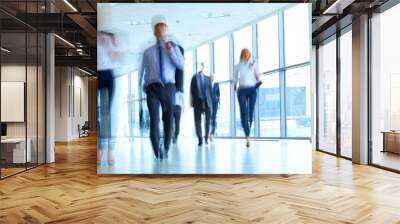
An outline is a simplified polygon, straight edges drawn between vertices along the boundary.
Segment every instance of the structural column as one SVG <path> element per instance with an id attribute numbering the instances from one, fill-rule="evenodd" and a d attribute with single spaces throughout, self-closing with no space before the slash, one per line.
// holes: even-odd
<path id="1" fill-rule="evenodd" d="M 54 34 L 47 34 L 46 39 L 46 61 L 47 65 L 46 66 L 46 163 L 50 163 L 55 161 L 54 138 L 55 128 L 55 71 L 54 42 Z"/>
<path id="2" fill-rule="evenodd" d="M 46 163 L 50 163 L 55 162 L 55 147 L 54 143 L 55 127 L 55 45 L 54 34 L 48 33 L 46 36 L 46 97 Z M 54 12 L 54 7 L 51 1 L 46 1 L 46 12 Z"/>
<path id="3" fill-rule="evenodd" d="M 352 159 L 354 163 L 361 164 L 368 164 L 368 88 L 368 75 L 369 77 L 368 64 L 369 63 L 368 56 L 368 33 L 369 29 L 368 24 L 368 15 L 365 14 L 353 20 L 352 29 L 352 83 L 352 93 L 353 97 L 352 102 Z"/>

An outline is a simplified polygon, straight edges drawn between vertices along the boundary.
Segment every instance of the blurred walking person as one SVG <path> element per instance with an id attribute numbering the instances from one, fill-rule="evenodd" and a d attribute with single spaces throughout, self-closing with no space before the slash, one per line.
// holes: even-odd
<path id="1" fill-rule="evenodd" d="M 98 89 L 97 100 L 99 106 L 97 112 L 98 142 L 97 140 L 98 152 L 98 165 L 105 165 L 106 161 L 111 166 L 114 162 L 113 150 L 115 147 L 115 140 L 113 134 L 114 126 L 112 121 L 113 117 L 111 113 L 111 108 L 114 101 L 115 88 L 114 77 L 114 70 L 119 59 L 118 49 L 116 37 L 114 33 L 102 31 L 99 31 L 97 35 L 97 81 Z"/>
<path id="2" fill-rule="evenodd" d="M 259 78 L 259 74 L 256 63 L 251 60 L 251 53 L 249 49 L 245 48 L 241 51 L 239 63 L 235 66 L 234 75 L 234 88 L 237 93 L 238 102 L 239 102 L 241 122 L 245 134 L 246 140 L 246 146 L 249 147 L 250 145 L 250 130 L 252 125 L 254 114 L 255 103 L 257 99 L 257 89 L 262 83 Z"/>
<path id="3" fill-rule="evenodd" d="M 211 115 L 213 109 L 212 100 L 211 86 L 211 82 L 210 78 L 205 75 L 203 71 L 204 67 L 204 63 L 200 63 L 200 68 L 199 72 L 194 75 L 191 81 L 190 90 L 191 100 L 191 104 L 194 109 L 194 117 L 196 132 L 198 139 L 198 146 L 202 146 L 203 142 L 203 139 L 201 123 L 201 119 L 203 112 L 205 115 L 205 134 L 204 139 L 206 144 L 208 144 L 209 131 L 210 127 Z"/>
<path id="4" fill-rule="evenodd" d="M 177 45 L 173 42 L 166 39 L 167 23 L 166 19 L 162 16 L 157 15 L 152 18 L 152 26 L 154 35 L 156 39 L 156 43 L 148 48 L 144 51 L 142 64 L 139 75 L 144 82 L 144 88 L 146 93 L 146 97 L 150 118 L 150 138 L 152 146 L 156 159 L 162 159 L 167 158 L 172 134 L 172 128 L 174 99 L 176 91 L 175 82 L 175 75 L 176 69 L 184 70 L 184 59 L 182 54 Z M 164 140 L 164 144 L 160 144 L 160 132 L 158 127 L 160 118 L 159 110 L 161 105 L 162 112 L 163 128 Z"/>
<path id="5" fill-rule="evenodd" d="M 213 106 L 211 107 L 213 108 L 211 116 L 211 125 L 210 138 L 211 142 L 212 140 L 215 135 L 217 124 L 216 117 L 220 102 L 220 92 L 219 83 L 217 82 L 215 82 L 215 78 L 213 73 L 210 77 L 211 82 L 212 102 Z"/>

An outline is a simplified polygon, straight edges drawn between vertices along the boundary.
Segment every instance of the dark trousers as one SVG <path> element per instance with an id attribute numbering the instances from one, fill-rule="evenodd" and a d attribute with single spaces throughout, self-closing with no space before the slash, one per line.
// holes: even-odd
<path id="1" fill-rule="evenodd" d="M 213 103 L 213 110 L 211 116 L 211 132 L 209 132 L 213 135 L 215 135 L 216 128 L 217 124 L 216 118 L 218 109 L 218 103 Z"/>
<path id="2" fill-rule="evenodd" d="M 113 102 L 113 99 L 115 91 L 115 86 L 114 81 L 113 74 L 112 70 L 99 70 L 97 77 L 98 77 L 97 84 L 97 99 L 98 103 L 97 112 L 98 144 L 98 149 L 102 150 L 105 148 L 111 149 L 112 147 L 110 142 L 112 135 L 111 118 L 112 120 L 111 110 L 111 106 Z"/>
<path id="3" fill-rule="evenodd" d="M 151 84 L 146 87 L 147 100 L 147 104 L 149 112 L 150 118 L 150 138 L 155 156 L 158 157 L 161 155 L 160 142 L 160 138 L 159 123 L 160 117 L 159 110 L 161 105 L 162 111 L 162 115 L 164 135 L 164 147 L 166 152 L 168 151 L 170 144 L 172 131 L 173 107 L 173 98 L 175 95 L 175 84 L 167 84 L 163 85 L 159 84 Z"/>
<path id="4" fill-rule="evenodd" d="M 200 142 L 202 141 L 203 136 L 202 136 L 201 117 L 204 112 L 205 114 L 205 138 L 208 138 L 210 126 L 211 115 L 211 111 L 210 109 L 205 102 L 202 102 L 198 105 L 205 105 L 203 106 L 195 106 L 194 109 L 194 118 L 195 122 L 196 134 Z"/>
<path id="5" fill-rule="evenodd" d="M 250 135 L 250 129 L 252 124 L 254 112 L 255 104 L 257 97 L 257 92 L 255 87 L 249 87 L 247 88 L 239 88 L 237 95 L 239 103 L 241 120 L 242 126 L 244 130 L 246 138 Z"/>
<path id="6" fill-rule="evenodd" d="M 174 134 L 174 138 L 177 139 L 179 134 L 180 128 L 180 124 L 181 112 L 182 110 L 180 106 L 175 105 L 174 108 L 173 116 L 174 120 L 175 128 Z"/>

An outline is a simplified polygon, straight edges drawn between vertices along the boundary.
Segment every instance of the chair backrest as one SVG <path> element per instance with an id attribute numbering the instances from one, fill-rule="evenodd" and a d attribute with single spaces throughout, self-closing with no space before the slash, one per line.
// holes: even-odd
<path id="1" fill-rule="evenodd" d="M 84 126 L 83 124 L 82 128 L 89 128 L 90 126 L 90 125 L 89 121 L 85 121 Z"/>

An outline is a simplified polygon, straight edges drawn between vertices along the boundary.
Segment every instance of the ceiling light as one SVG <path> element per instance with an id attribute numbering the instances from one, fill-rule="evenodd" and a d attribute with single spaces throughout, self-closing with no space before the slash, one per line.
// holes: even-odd
<path id="1" fill-rule="evenodd" d="M 73 48 L 75 48 L 75 45 L 74 45 L 70 42 L 60 36 L 56 34 L 53 35 L 62 41 L 66 44 Z"/>
<path id="2" fill-rule="evenodd" d="M 0 47 L 1 51 L 3 51 L 7 53 L 10 53 L 12 51 L 4 47 L 1 47 L 1 49 Z"/>
<path id="3" fill-rule="evenodd" d="M 202 13 L 201 15 L 202 17 L 207 19 L 216 18 L 229 17 L 231 16 L 230 13 Z"/>
<path id="4" fill-rule="evenodd" d="M 78 11 L 68 0 L 64 0 L 64 1 L 73 11 L 78 12 Z"/>
<path id="5" fill-rule="evenodd" d="M 147 25 L 151 23 L 148 21 L 141 20 L 139 21 L 128 21 L 128 24 L 132 26 L 145 25 Z"/>
<path id="6" fill-rule="evenodd" d="M 91 76 L 92 74 L 93 76 L 93 74 L 85 70 L 78 67 L 78 71 L 79 70 L 84 73 Z"/>

